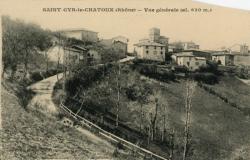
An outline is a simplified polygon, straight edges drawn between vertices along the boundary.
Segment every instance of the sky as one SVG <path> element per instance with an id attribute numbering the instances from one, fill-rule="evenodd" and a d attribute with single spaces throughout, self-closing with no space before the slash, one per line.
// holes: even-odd
<path id="1" fill-rule="evenodd" d="M 1 14 L 9 15 L 10 17 L 22 19 L 28 22 L 34 22 L 46 29 L 54 30 L 76 28 L 85 28 L 90 30 L 97 31 L 100 38 L 111 38 L 115 36 L 120 35 L 127 37 L 129 40 L 129 50 L 133 51 L 133 44 L 137 43 L 139 39 L 146 38 L 148 37 L 148 30 L 153 27 L 158 27 L 161 31 L 161 35 L 169 37 L 170 42 L 177 41 L 192 41 L 200 45 L 200 49 L 218 49 L 224 46 L 229 47 L 235 44 L 242 44 L 244 43 L 250 46 L 250 11 L 223 7 L 190 0 L 142 0 L 138 1 L 132 0 L 108 0 L 104 1 L 90 0 L 44 0 L 40 1 L 36 0 L 31 0 L 13 1 L 9 0 L 4 2 L 2 0 L 0 3 Z M 99 12 L 43 12 L 43 8 L 54 8 L 52 7 L 63 8 L 133 8 L 143 11 L 133 12 L 135 13 Z M 171 8 L 175 8 L 179 9 L 184 8 L 188 8 L 189 12 L 163 12 L 157 13 L 153 12 L 149 13 L 144 11 L 144 8 L 162 9 Z M 193 12 L 190 10 L 196 8 L 207 9 L 212 12 Z"/>
<path id="2" fill-rule="evenodd" d="M 197 1 L 206 3 L 213 4 L 227 7 L 242 9 L 246 10 L 250 10 L 250 1 L 248 0 L 194 0 Z"/>

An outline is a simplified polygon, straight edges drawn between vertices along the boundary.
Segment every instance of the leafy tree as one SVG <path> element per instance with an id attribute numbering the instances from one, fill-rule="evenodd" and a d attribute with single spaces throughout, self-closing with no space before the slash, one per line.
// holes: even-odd
<path id="1" fill-rule="evenodd" d="M 13 20 L 9 18 L 11 17 L 6 16 L 2 16 L 3 39 L 3 73 L 4 71 L 5 73 L 6 69 L 10 69 L 12 72 L 12 78 L 18 64 L 23 64 L 24 66 L 24 77 L 25 77 L 28 71 L 28 65 L 31 61 L 32 64 L 32 58 L 37 57 L 34 55 L 37 55 L 39 51 L 43 51 L 47 49 L 51 46 L 50 33 L 49 31 L 45 31 L 39 26 L 35 24 L 31 23 L 27 23 L 21 20 Z"/>

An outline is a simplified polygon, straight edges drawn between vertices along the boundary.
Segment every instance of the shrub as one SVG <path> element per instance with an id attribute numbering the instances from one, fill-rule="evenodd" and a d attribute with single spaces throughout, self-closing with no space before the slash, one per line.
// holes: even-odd
<path id="1" fill-rule="evenodd" d="M 212 73 L 218 75 L 220 75 L 221 74 L 219 70 L 218 69 L 218 63 L 217 63 L 213 61 L 207 61 L 207 65 L 203 66 L 200 66 L 199 70 L 197 71 L 202 72 L 207 72 Z"/>
<path id="2" fill-rule="evenodd" d="M 67 93 L 68 96 L 74 96 L 76 92 L 79 88 L 80 85 L 81 89 L 86 89 L 92 85 L 92 84 L 98 80 L 99 80 L 105 75 L 108 73 L 108 69 L 112 68 L 114 66 L 111 64 L 105 64 L 107 65 L 91 67 L 89 66 L 85 66 L 79 67 L 81 66 L 76 66 L 76 70 L 73 70 L 73 75 L 66 80 L 65 85 L 65 89 Z"/>
<path id="3" fill-rule="evenodd" d="M 31 79 L 36 82 L 37 81 L 39 81 L 43 79 L 43 78 L 39 71 L 35 72 L 34 71 L 31 75 Z"/>
<path id="4" fill-rule="evenodd" d="M 189 74 L 189 77 L 199 82 L 202 82 L 208 84 L 213 84 L 218 83 L 218 76 L 214 75 L 216 74 L 210 73 L 193 73 Z"/>
<path id="5" fill-rule="evenodd" d="M 149 65 L 151 64 L 141 64 L 137 66 L 137 70 L 140 71 L 138 72 L 148 77 L 153 78 L 158 80 L 163 81 L 165 82 L 170 80 L 173 81 L 177 78 L 176 77 L 175 74 L 171 71 L 166 70 L 162 71 L 161 72 L 157 71 L 157 65 L 153 64 Z"/>
<path id="6" fill-rule="evenodd" d="M 188 68 L 185 66 L 175 66 L 174 69 L 175 72 L 180 73 L 187 73 L 188 72 Z"/>

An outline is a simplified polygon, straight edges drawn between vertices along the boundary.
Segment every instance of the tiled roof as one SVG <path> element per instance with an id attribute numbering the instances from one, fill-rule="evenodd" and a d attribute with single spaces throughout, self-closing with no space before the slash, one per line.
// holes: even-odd
<path id="1" fill-rule="evenodd" d="M 141 42 L 133 45 L 138 46 L 154 46 L 165 47 L 165 45 L 159 43 L 153 42 Z"/>
<path id="2" fill-rule="evenodd" d="M 228 52 L 215 52 L 217 53 L 213 53 L 212 56 L 222 56 L 229 55 L 233 56 L 234 55 Z"/>
<path id="3" fill-rule="evenodd" d="M 195 59 L 200 60 L 206 60 L 206 58 L 202 57 L 195 57 Z"/>
<path id="4" fill-rule="evenodd" d="M 193 53 L 191 52 L 181 52 L 173 55 L 176 55 L 174 56 L 181 57 L 194 57 Z"/>

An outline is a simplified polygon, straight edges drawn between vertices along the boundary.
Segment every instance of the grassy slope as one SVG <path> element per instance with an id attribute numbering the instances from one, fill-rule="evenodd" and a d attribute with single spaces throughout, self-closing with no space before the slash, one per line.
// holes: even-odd
<path id="1" fill-rule="evenodd" d="M 2 87 L 1 93 L 2 103 L 2 121 L 3 127 L 1 131 L 2 150 L 0 151 L 1 159 L 44 159 L 48 158 L 57 159 L 86 159 L 95 158 L 93 159 L 102 158 L 114 158 L 113 154 L 114 148 L 112 145 L 94 140 L 82 134 L 73 128 L 69 128 L 65 127 L 55 119 L 51 118 L 44 117 L 44 115 L 39 114 L 32 112 L 27 112 L 19 105 L 17 97 Z M 121 155 L 116 158 L 119 159 L 127 159 L 128 157 Z"/>
<path id="2" fill-rule="evenodd" d="M 211 86 L 216 92 L 220 93 L 224 96 L 228 98 L 230 101 L 231 102 L 238 104 L 240 107 L 245 108 L 250 108 L 250 86 L 247 85 L 238 79 L 234 77 L 224 76 L 226 77 L 222 77 L 220 83 L 212 86 Z"/>
<path id="3" fill-rule="evenodd" d="M 195 142 L 195 154 L 194 156 L 198 159 L 228 159 L 237 156 L 238 148 L 243 150 L 242 156 L 250 156 L 245 154 L 250 150 L 250 122 L 248 118 L 244 116 L 241 112 L 233 108 L 216 97 L 197 87 L 193 100 L 192 115 L 192 126 L 191 130 L 193 138 Z M 183 98 L 181 98 L 181 93 L 184 93 L 183 82 L 178 84 L 174 83 L 166 84 L 169 89 L 164 95 L 166 99 L 169 99 L 169 120 L 173 122 L 175 127 L 181 124 L 176 124 L 181 118 L 183 114 L 183 109 L 177 109 L 183 106 Z M 179 97 L 179 99 L 175 98 Z"/>
<path id="4" fill-rule="evenodd" d="M 211 159 L 211 160 L 218 159 L 234 159 L 235 157 L 239 157 L 240 152 L 242 157 L 250 158 L 250 154 L 247 154 L 250 148 L 250 122 L 248 118 L 244 116 L 241 112 L 233 108 L 216 97 L 197 87 L 193 100 L 192 115 L 192 125 L 191 130 L 194 143 L 194 155 L 191 159 L 202 159 L 206 160 Z M 184 99 L 183 95 L 185 92 L 185 87 L 184 89 L 185 82 L 183 81 L 178 82 L 162 83 L 161 84 L 157 81 L 148 78 L 148 83 L 155 88 L 154 91 L 163 105 L 168 100 L 167 110 L 168 112 L 168 122 L 169 128 L 175 128 L 178 137 L 183 136 L 184 126 Z M 138 115 L 140 107 L 138 103 L 129 101 L 125 98 L 121 99 L 126 103 L 125 107 L 120 110 L 122 119 L 136 127 L 139 123 Z M 133 74 L 127 73 L 123 77 L 127 82 L 122 81 L 122 85 L 126 87 L 126 83 L 141 83 L 138 79 L 133 82 L 135 74 L 133 71 Z M 108 80 L 111 84 L 115 77 L 105 80 L 89 90 L 89 93 L 94 92 L 98 92 L 99 85 L 101 89 L 106 85 Z M 154 104 L 149 104 L 144 106 L 145 109 L 150 109 Z M 241 94 L 240 89 L 236 94 L 244 96 L 245 92 Z M 235 81 L 233 85 L 237 86 L 238 81 Z M 243 90 L 249 92 L 248 88 Z M 223 78 L 221 84 L 224 80 Z M 113 97 L 115 97 L 114 93 Z"/>

